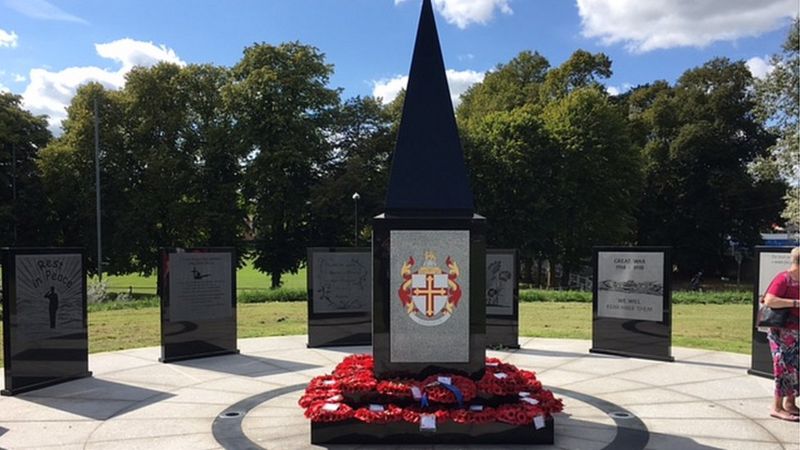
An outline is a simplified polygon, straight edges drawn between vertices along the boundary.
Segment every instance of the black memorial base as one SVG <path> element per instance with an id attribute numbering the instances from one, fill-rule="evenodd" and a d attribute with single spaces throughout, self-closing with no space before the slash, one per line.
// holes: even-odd
<path id="1" fill-rule="evenodd" d="M 385 424 L 369 424 L 356 420 L 328 423 L 311 423 L 311 443 L 315 445 L 344 444 L 415 444 L 428 445 L 443 444 L 456 445 L 479 444 L 512 445 L 518 444 L 527 445 L 552 445 L 554 441 L 554 417 L 548 417 L 545 421 L 545 426 L 537 430 L 533 425 L 514 425 L 498 422 L 483 424 L 461 424 L 449 422 L 437 426 L 436 431 L 422 432 L 419 425 L 406 422 L 397 422 Z"/>
<path id="2" fill-rule="evenodd" d="M 364 317 L 355 317 L 351 314 L 344 314 L 340 315 L 330 314 L 325 318 L 309 318 L 309 330 L 307 347 L 311 348 L 341 346 L 369 346 L 372 342 L 372 321 L 368 314 L 360 314 Z"/>
<path id="3" fill-rule="evenodd" d="M 518 321 L 515 319 L 510 319 L 494 317 L 486 317 L 486 325 L 487 347 L 494 348 L 499 348 L 520 349 L 518 338 Z"/>
<path id="4" fill-rule="evenodd" d="M 589 352 L 594 353 L 605 354 L 663 361 L 674 362 L 674 358 L 671 354 L 671 336 L 669 328 L 660 323 L 637 320 L 630 320 L 611 318 L 599 318 L 595 317 L 593 328 L 593 345 Z"/>

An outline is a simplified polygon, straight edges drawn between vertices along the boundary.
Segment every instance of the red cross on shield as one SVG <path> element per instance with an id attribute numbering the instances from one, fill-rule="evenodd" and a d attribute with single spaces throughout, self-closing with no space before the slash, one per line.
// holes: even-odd
<path id="1" fill-rule="evenodd" d="M 448 276 L 445 274 L 413 274 L 411 290 L 412 296 L 412 300 L 419 311 L 423 311 L 426 317 L 433 317 L 444 308 L 448 300 Z"/>

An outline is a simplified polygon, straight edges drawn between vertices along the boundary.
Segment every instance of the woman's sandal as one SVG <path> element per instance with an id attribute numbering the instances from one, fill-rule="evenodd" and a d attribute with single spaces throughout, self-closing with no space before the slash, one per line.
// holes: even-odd
<path id="1" fill-rule="evenodd" d="M 787 411 L 781 411 L 779 412 L 771 411 L 770 416 L 778 419 L 793 422 L 800 422 L 800 416 L 792 414 Z"/>

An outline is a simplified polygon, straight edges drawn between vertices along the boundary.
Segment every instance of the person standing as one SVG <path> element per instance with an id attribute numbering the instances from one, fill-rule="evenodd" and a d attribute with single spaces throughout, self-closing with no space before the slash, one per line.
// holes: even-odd
<path id="1" fill-rule="evenodd" d="M 800 247 L 795 247 L 790 253 L 790 268 L 786 271 L 779 273 L 772 281 L 764 297 L 764 305 L 774 309 L 792 308 L 783 327 L 769 328 L 768 339 L 773 360 L 773 372 L 775 380 L 775 388 L 774 401 L 770 415 L 778 419 L 796 422 L 800 421 L 800 413 L 796 401 L 799 389 L 798 367 L 800 363 L 799 347 L 800 337 Z"/>
<path id="2" fill-rule="evenodd" d="M 56 319 L 57 311 L 59 304 L 59 300 L 58 295 L 55 291 L 54 286 L 51 286 L 50 291 L 43 296 L 49 300 L 49 306 L 50 328 L 53 329 L 56 327 Z"/>

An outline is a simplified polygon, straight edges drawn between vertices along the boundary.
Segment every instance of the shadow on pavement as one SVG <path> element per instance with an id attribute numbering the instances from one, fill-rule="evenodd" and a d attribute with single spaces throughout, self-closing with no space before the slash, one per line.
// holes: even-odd
<path id="1" fill-rule="evenodd" d="M 277 359 L 238 354 L 207 358 L 202 358 L 171 363 L 175 365 L 213 371 L 221 372 L 240 376 L 259 377 L 263 376 L 294 372 L 317 368 L 322 366 Z"/>
<path id="2" fill-rule="evenodd" d="M 17 396 L 16 398 L 96 420 L 105 420 L 164 400 L 174 396 L 173 394 L 95 378 L 84 378 Z"/>

